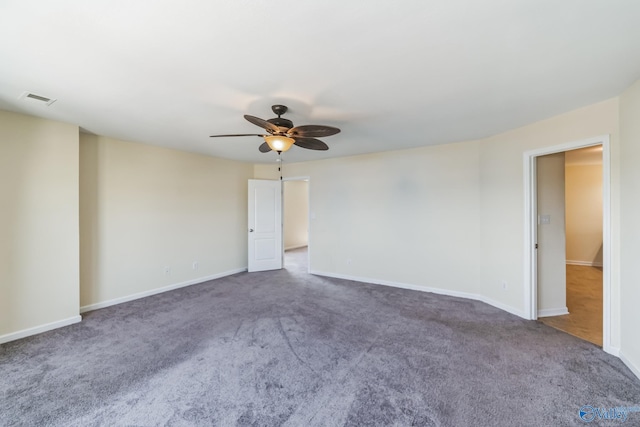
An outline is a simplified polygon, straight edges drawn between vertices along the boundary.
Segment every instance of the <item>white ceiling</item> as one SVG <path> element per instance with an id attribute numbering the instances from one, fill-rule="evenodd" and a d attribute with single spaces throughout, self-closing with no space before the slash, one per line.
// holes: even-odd
<path id="1" fill-rule="evenodd" d="M 91 133 L 250 162 L 272 162 L 277 154 L 257 152 L 261 140 L 255 137 L 211 139 L 209 134 L 260 133 L 260 129 L 243 119 L 243 113 L 271 119 L 271 104 L 282 103 L 291 109 L 285 116 L 297 124 L 320 124 L 339 127 L 343 133 L 322 139 L 331 147 L 326 153 L 294 147 L 284 155 L 286 161 L 301 161 L 481 138 L 618 95 L 640 77 L 640 0 L 409 0 L 397 1 L 201 0 L 0 0 L 0 108 L 72 123 Z M 26 91 L 58 100 L 49 107 L 18 99 Z"/>

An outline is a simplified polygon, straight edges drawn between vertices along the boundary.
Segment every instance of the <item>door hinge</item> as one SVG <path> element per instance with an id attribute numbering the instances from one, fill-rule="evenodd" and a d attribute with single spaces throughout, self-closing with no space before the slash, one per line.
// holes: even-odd
<path id="1" fill-rule="evenodd" d="M 538 245 L 537 242 L 535 245 L 535 249 L 538 249 Z"/>

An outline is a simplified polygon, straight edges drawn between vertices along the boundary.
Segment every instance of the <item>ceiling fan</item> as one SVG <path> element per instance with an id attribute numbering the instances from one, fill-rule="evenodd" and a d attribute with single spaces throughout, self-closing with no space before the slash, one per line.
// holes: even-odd
<path id="1" fill-rule="evenodd" d="M 314 150 L 328 150 L 329 148 L 324 142 L 316 138 L 334 135 L 340 132 L 340 129 L 333 127 L 321 125 L 306 125 L 294 127 L 293 122 L 280 116 L 288 110 L 288 107 L 281 105 L 272 105 L 272 111 L 279 117 L 265 120 L 249 115 L 243 115 L 246 120 L 266 130 L 268 134 L 240 134 L 210 135 L 213 137 L 260 136 L 266 141 L 259 146 L 259 151 L 265 153 L 271 151 L 275 151 L 279 154 L 290 149 L 293 144 L 302 148 Z"/>

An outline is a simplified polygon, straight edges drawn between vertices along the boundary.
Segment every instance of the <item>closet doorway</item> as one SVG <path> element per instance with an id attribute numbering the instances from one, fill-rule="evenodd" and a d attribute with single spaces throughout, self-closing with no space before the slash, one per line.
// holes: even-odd
<path id="1" fill-rule="evenodd" d="M 539 270 L 538 264 L 543 248 L 538 246 L 539 228 L 548 225 L 549 218 L 545 218 L 546 214 L 538 211 L 538 188 L 537 173 L 538 159 L 550 154 L 559 153 L 597 146 L 601 146 L 602 170 L 602 250 L 602 278 L 601 282 L 602 296 L 602 347 L 604 351 L 616 355 L 617 349 L 611 346 L 612 310 L 611 268 L 611 185 L 610 140 L 609 135 L 602 135 L 591 138 L 533 150 L 525 152 L 523 156 L 524 163 L 525 213 L 525 234 L 524 238 L 525 254 L 525 305 L 527 309 L 527 317 L 533 320 L 546 316 L 563 315 L 541 311 L 549 308 L 554 309 L 560 309 L 566 306 L 566 275 L 561 280 L 565 282 L 565 286 L 555 287 L 553 291 L 563 290 L 564 301 L 560 304 L 547 307 L 540 307 L 541 297 L 545 293 L 544 285 L 541 280 L 540 273 L 545 271 L 544 266 Z M 566 257 L 561 264 L 566 266 Z"/>
<path id="2" fill-rule="evenodd" d="M 538 209 L 539 214 L 538 229 L 539 243 L 545 232 L 550 233 L 548 217 L 540 211 L 545 205 L 545 200 L 541 196 L 541 185 L 544 181 L 543 172 L 549 156 L 561 157 L 563 164 L 563 193 L 561 210 L 564 217 L 563 235 L 558 240 L 564 240 L 564 283 L 559 283 L 564 289 L 565 304 L 555 311 L 543 306 L 544 302 L 539 299 L 538 317 L 540 321 L 550 326 L 591 342 L 599 346 L 603 346 L 603 292 L 602 259 L 603 251 L 602 144 L 590 147 L 577 149 L 538 158 Z M 538 263 L 539 277 L 545 277 L 544 262 L 546 254 L 540 253 Z"/>

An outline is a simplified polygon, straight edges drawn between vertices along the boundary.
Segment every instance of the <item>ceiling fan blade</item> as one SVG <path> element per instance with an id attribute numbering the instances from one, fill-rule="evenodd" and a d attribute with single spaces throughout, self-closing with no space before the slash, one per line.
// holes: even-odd
<path id="1" fill-rule="evenodd" d="M 247 136 L 256 136 L 263 137 L 263 135 L 257 134 L 227 134 L 225 135 L 212 135 L 209 137 L 230 137 Z"/>
<path id="2" fill-rule="evenodd" d="M 317 139 L 313 138 L 299 137 L 292 137 L 295 141 L 294 144 L 302 148 L 325 151 L 329 149 L 326 143 Z"/>
<path id="3" fill-rule="evenodd" d="M 299 136 L 300 137 L 324 137 L 334 135 L 340 132 L 340 129 L 333 127 L 321 125 L 304 125 L 295 127 L 289 130 L 288 134 L 293 137 Z"/>
<path id="4" fill-rule="evenodd" d="M 265 141 L 264 143 L 259 146 L 259 151 L 263 153 L 266 153 L 272 151 L 271 149 Z"/>
<path id="5" fill-rule="evenodd" d="M 267 121 L 254 116 L 248 115 L 244 115 L 245 119 L 253 124 L 263 128 L 272 133 L 275 133 L 279 131 L 278 126 L 275 125 Z"/>

